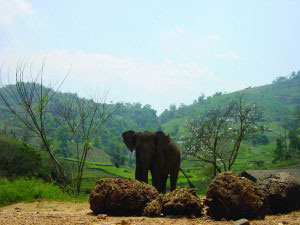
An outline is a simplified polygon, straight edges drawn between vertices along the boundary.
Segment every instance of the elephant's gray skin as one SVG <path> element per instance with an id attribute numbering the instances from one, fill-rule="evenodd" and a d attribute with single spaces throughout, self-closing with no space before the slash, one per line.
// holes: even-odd
<path id="1" fill-rule="evenodd" d="M 154 132 L 149 131 L 135 132 L 131 130 L 122 133 L 123 140 L 126 145 L 130 151 L 136 150 L 136 164 L 135 179 L 148 183 L 148 171 L 151 170 L 152 179 L 152 183 L 155 188 L 161 193 L 166 193 L 166 184 L 168 176 L 170 174 L 171 187 L 171 191 L 175 189 L 176 187 L 180 165 L 180 151 L 178 147 L 174 141 L 170 139 L 171 138 L 162 131 Z"/>

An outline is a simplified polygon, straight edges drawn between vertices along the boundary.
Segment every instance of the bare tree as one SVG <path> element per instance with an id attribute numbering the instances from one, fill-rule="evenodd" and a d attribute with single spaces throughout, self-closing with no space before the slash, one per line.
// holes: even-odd
<path id="1" fill-rule="evenodd" d="M 109 105 L 105 103 L 107 92 L 105 92 L 102 96 L 95 98 L 95 100 L 80 99 L 75 95 L 70 96 L 60 105 L 59 109 L 60 113 L 64 119 L 64 123 L 60 123 L 66 130 L 72 134 L 76 147 L 77 172 L 76 189 L 76 193 L 80 192 L 81 185 L 85 162 L 88 154 L 92 147 L 91 139 L 95 136 L 96 132 L 113 114 L 118 108 L 118 106 L 114 107 L 109 107 Z"/>
<path id="2" fill-rule="evenodd" d="M 255 127 L 257 121 L 263 116 L 256 104 L 250 104 L 248 105 L 244 103 L 244 95 L 241 95 L 233 100 L 227 105 L 225 107 L 211 110 L 206 112 L 197 118 L 191 121 L 187 125 L 188 137 L 185 139 L 184 144 L 185 150 L 187 154 L 191 155 L 204 162 L 212 164 L 214 171 L 214 176 L 223 170 L 226 171 L 231 169 L 238 155 L 243 138 L 249 134 L 250 129 Z"/>
<path id="3" fill-rule="evenodd" d="M 64 171 L 60 163 L 54 154 L 49 141 L 49 133 L 46 128 L 46 124 L 48 115 L 48 106 L 56 92 L 61 86 L 66 78 L 66 77 L 59 83 L 45 87 L 43 81 L 44 62 L 40 69 L 34 77 L 30 68 L 29 73 L 31 77 L 30 82 L 25 80 L 24 76 L 27 64 L 26 61 L 18 64 L 15 73 L 15 84 L 13 85 L 9 83 L 5 85 L 0 78 L 0 100 L 9 112 L 14 115 L 30 136 L 34 137 L 37 141 L 43 145 L 44 149 L 49 155 L 51 160 L 55 167 L 59 184 L 63 188 L 65 184 Z M 55 91 L 52 89 L 56 87 Z"/>

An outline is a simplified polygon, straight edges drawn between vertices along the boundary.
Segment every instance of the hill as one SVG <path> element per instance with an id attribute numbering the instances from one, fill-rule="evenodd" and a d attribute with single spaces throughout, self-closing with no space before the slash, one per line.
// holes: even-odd
<path id="1" fill-rule="evenodd" d="M 246 104 L 253 103 L 257 104 L 263 111 L 263 117 L 257 124 L 264 129 L 256 135 L 243 141 L 240 152 L 234 165 L 233 170 L 239 172 L 248 169 L 264 169 L 287 168 L 298 168 L 300 164 L 300 155 L 289 156 L 284 160 L 275 162 L 274 150 L 276 149 L 276 139 L 282 139 L 284 149 L 289 149 L 289 131 L 292 130 L 295 122 L 295 112 L 300 110 L 300 71 L 289 77 L 278 77 L 272 84 L 256 87 L 249 87 L 243 90 L 232 93 L 217 93 L 213 96 L 205 98 L 201 96 L 190 105 L 182 105 L 177 108 L 173 104 L 159 116 L 159 120 L 164 131 L 172 136 L 175 140 L 180 141 L 187 135 L 185 127 L 187 122 L 196 118 L 206 111 L 210 109 L 221 107 L 228 104 L 234 98 L 244 93 L 244 99 Z M 206 177 L 210 170 L 209 165 L 200 162 L 192 157 L 189 157 L 188 160 L 183 161 L 182 166 L 191 171 L 199 177 Z"/>
<path id="2" fill-rule="evenodd" d="M 296 74 L 288 78 L 279 78 L 271 84 L 253 88 L 249 87 L 243 90 L 232 93 L 217 93 L 213 96 L 207 97 L 201 96 L 190 105 L 182 105 L 178 108 L 173 104 L 158 117 L 155 110 L 149 105 L 143 105 L 139 103 L 101 103 L 107 110 L 112 111 L 117 109 L 113 115 L 101 126 L 97 129 L 92 141 L 93 149 L 87 161 L 83 187 L 88 188 L 100 177 L 114 176 L 131 177 L 134 175 L 130 167 L 134 166 L 134 157 L 128 150 L 122 142 L 121 133 L 129 129 L 136 130 L 162 130 L 176 140 L 179 141 L 186 135 L 185 126 L 186 121 L 195 118 L 200 115 L 208 109 L 220 107 L 230 102 L 231 99 L 241 94 L 245 94 L 245 99 L 248 104 L 254 102 L 265 110 L 263 111 L 264 117 L 259 123 L 264 126 L 264 134 L 255 139 L 246 140 L 243 144 L 233 170 L 240 171 L 247 169 L 267 169 L 280 167 L 283 168 L 293 167 L 300 164 L 299 157 L 274 164 L 274 150 L 276 147 L 276 139 L 287 135 L 288 129 L 294 118 L 294 111 L 300 109 L 300 71 Z M 76 148 L 72 136 L 67 134 L 65 130 L 58 125 L 63 119 L 59 111 L 59 106 L 70 96 L 79 101 L 87 102 L 92 100 L 80 98 L 75 94 L 57 92 L 49 105 L 48 112 L 48 118 L 46 126 L 49 131 L 53 148 L 58 157 L 71 161 L 74 159 Z M 20 122 L 5 110 L 4 106 L 0 103 L 0 128 L 22 142 L 29 142 L 38 149 L 40 146 L 34 142 L 32 137 L 29 137 L 24 129 L 20 126 Z M 193 182 L 204 191 L 210 172 L 210 168 L 192 158 L 183 159 L 182 166 L 186 171 Z M 180 174 L 179 185 L 185 186 L 186 181 Z M 116 168 L 112 166 L 112 160 L 114 163 L 117 157 L 120 168 Z M 63 148 L 68 149 L 68 156 L 63 152 Z M 11 88 L 15 88 L 13 84 Z"/>
<path id="3" fill-rule="evenodd" d="M 150 105 L 142 105 L 139 103 L 126 103 L 108 104 L 102 101 L 101 106 L 106 109 L 105 113 L 115 111 L 111 117 L 107 121 L 97 128 L 92 140 L 95 154 L 92 154 L 91 158 L 100 162 L 106 162 L 111 161 L 110 157 L 114 156 L 116 149 L 126 156 L 128 152 L 127 148 L 123 145 L 121 136 L 122 132 L 130 129 L 137 130 L 155 130 L 159 129 L 159 123 L 156 111 L 152 109 Z M 81 101 L 85 104 L 87 104 L 92 100 L 77 97 L 77 94 L 56 92 L 53 91 L 55 90 L 44 88 L 55 94 L 48 105 L 47 114 L 46 128 L 52 144 L 57 154 L 66 157 L 71 157 L 74 155 L 75 149 L 74 137 L 67 132 L 61 125 L 65 125 L 66 123 L 60 110 L 64 105 L 66 99 L 72 99 L 75 101 Z M 8 112 L 2 102 L 0 104 L 0 128 L 18 139 L 35 145 L 40 145 L 34 142 L 34 138 L 29 136 L 27 131 L 17 118 Z M 6 99 L 13 104 L 12 96 L 7 95 Z M 13 90 L 17 88 L 15 85 L 8 86 Z M 31 83 L 25 84 L 30 88 Z M 0 90 L 6 93 L 2 87 Z M 39 148 L 41 146 L 35 146 Z"/>
<path id="4" fill-rule="evenodd" d="M 230 100 L 241 94 L 245 94 L 245 101 L 249 103 L 255 103 L 263 109 L 263 121 L 268 130 L 280 129 L 285 124 L 286 124 L 293 119 L 295 111 L 300 109 L 300 70 L 296 75 L 289 78 L 284 78 L 280 77 L 271 84 L 257 87 L 249 87 L 243 90 L 232 93 L 223 93 L 218 92 L 213 96 L 205 98 L 201 96 L 190 105 L 181 105 L 177 109 L 175 105 L 171 105 L 169 109 L 167 109 L 159 116 L 159 120 L 164 131 L 172 135 L 175 139 L 179 139 L 185 134 L 184 125 L 187 120 L 194 118 L 202 114 L 205 110 L 219 107 L 229 103 Z"/>

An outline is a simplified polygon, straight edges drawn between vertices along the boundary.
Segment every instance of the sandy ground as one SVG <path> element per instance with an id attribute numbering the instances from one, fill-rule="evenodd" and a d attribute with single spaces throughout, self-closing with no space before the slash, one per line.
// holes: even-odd
<path id="1" fill-rule="evenodd" d="M 36 224 L 43 225 L 58 224 L 93 225 L 100 224 L 104 225 L 117 224 L 121 225 L 148 224 L 170 224 L 174 225 L 177 224 L 196 225 L 209 224 L 219 225 L 233 224 L 233 221 L 214 221 L 205 216 L 200 218 L 188 218 L 184 217 L 176 218 L 158 218 L 136 217 L 114 217 L 97 215 L 93 215 L 90 209 L 88 203 L 53 202 L 41 201 L 40 202 L 24 203 L 20 203 L 1 208 L 0 209 L 0 225 L 31 225 Z M 250 225 L 284 225 L 282 224 L 300 225 L 300 211 L 294 212 L 284 215 L 268 216 L 263 220 L 250 221 Z"/>

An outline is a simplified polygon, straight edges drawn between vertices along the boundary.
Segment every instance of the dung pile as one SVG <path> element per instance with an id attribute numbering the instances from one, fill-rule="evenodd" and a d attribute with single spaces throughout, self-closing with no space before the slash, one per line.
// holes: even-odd
<path id="1" fill-rule="evenodd" d="M 160 216 L 162 213 L 162 195 L 159 195 L 157 198 L 148 203 L 146 207 L 144 208 L 143 215 L 146 216 L 152 217 L 156 216 Z"/>
<path id="2" fill-rule="evenodd" d="M 199 217 L 202 215 L 202 211 L 203 205 L 201 199 L 196 195 L 197 190 L 193 189 L 181 188 L 182 189 L 177 189 L 172 192 L 165 195 L 161 195 L 156 199 L 149 203 L 144 210 L 144 215 L 149 216 L 157 216 L 161 214 L 161 212 L 164 216 L 171 215 L 193 215 Z"/>
<path id="3" fill-rule="evenodd" d="M 268 201 L 269 209 L 268 211 L 271 213 L 285 213 L 300 209 L 300 186 L 292 175 L 284 172 L 279 173 L 266 175 L 257 180 L 256 184 L 258 188 L 265 192 Z"/>
<path id="4" fill-rule="evenodd" d="M 136 215 L 138 216 L 142 214 L 146 204 L 154 199 L 158 196 L 157 190 L 152 186 L 142 182 L 135 180 L 130 179 L 114 178 L 105 178 L 97 181 L 95 186 L 89 196 L 90 208 L 96 215 L 100 213 L 119 216 L 127 216 Z"/>
<path id="5" fill-rule="evenodd" d="M 234 220 L 243 218 L 252 219 L 264 219 L 267 209 L 265 194 L 261 191 L 250 181 L 245 178 L 239 177 L 234 174 L 229 172 L 225 172 L 218 175 L 213 179 L 208 188 L 206 194 L 206 198 L 205 203 L 208 207 L 207 214 L 214 219 L 219 220 L 223 218 L 228 220 L 232 219 Z"/>

